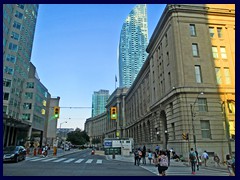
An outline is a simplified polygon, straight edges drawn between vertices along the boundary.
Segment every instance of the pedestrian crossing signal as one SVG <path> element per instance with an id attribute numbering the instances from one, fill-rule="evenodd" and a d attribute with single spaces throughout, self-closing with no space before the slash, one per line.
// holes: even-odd
<path id="1" fill-rule="evenodd" d="M 110 115 L 112 120 L 116 120 L 117 118 L 117 108 L 115 107 L 111 107 L 111 110 Z"/>
<path id="2" fill-rule="evenodd" d="M 59 118 L 60 111 L 60 107 L 56 106 L 54 108 L 54 116 L 55 118 Z"/>

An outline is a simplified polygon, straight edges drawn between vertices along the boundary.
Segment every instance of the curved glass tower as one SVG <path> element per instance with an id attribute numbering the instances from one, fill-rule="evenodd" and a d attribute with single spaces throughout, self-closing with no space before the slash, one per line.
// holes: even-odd
<path id="1" fill-rule="evenodd" d="M 119 54 L 119 87 L 130 87 L 135 79 L 142 66 L 146 59 L 147 55 L 146 49 L 148 44 L 148 32 L 147 13 L 147 9 L 146 4 L 141 4 L 135 6 L 133 10 L 128 15 L 122 27 L 121 34 L 120 33 Z"/>

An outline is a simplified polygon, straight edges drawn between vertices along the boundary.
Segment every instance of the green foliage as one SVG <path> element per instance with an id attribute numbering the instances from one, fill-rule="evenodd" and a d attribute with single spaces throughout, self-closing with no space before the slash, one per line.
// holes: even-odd
<path id="1" fill-rule="evenodd" d="M 76 128 L 75 131 L 71 132 L 68 133 L 67 138 L 66 140 L 71 142 L 72 144 L 77 145 L 83 145 L 87 143 L 88 141 L 89 143 L 89 136 L 85 133 L 87 132 L 80 130 L 82 129 Z"/>
<path id="2" fill-rule="evenodd" d="M 101 140 L 98 138 L 92 140 L 92 144 L 97 144 L 101 143 Z"/>

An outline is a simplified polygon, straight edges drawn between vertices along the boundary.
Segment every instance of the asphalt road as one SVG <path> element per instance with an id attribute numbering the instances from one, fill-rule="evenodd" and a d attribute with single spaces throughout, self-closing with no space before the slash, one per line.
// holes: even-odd
<path id="1" fill-rule="evenodd" d="M 130 162 L 123 162 L 119 161 L 107 160 L 105 156 L 99 155 L 91 155 L 91 150 L 80 151 L 72 154 L 67 154 L 63 156 L 59 157 L 48 157 L 44 158 L 38 157 L 28 157 L 25 161 L 21 161 L 18 163 L 3 163 L 3 176 L 155 176 L 157 175 L 141 167 L 135 166 Z"/>

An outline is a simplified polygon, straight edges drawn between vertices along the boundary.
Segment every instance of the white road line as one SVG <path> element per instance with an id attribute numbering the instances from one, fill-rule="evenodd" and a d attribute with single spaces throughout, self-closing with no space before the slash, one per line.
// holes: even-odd
<path id="1" fill-rule="evenodd" d="M 102 160 L 97 160 L 96 164 L 97 163 L 98 164 L 102 164 Z"/>
<path id="2" fill-rule="evenodd" d="M 75 160 L 75 158 L 71 158 L 65 161 L 64 162 L 64 163 L 68 163 L 74 160 Z"/>
<path id="3" fill-rule="evenodd" d="M 74 162 L 75 163 L 80 163 L 85 159 L 80 159 Z"/>
<path id="4" fill-rule="evenodd" d="M 49 158 L 51 159 L 46 159 L 41 162 L 46 162 L 57 159 L 58 158 Z"/>
<path id="5" fill-rule="evenodd" d="M 67 158 L 61 158 L 59 159 L 52 162 L 59 162 L 65 160 Z"/>
<path id="6" fill-rule="evenodd" d="M 40 158 L 35 158 L 33 159 L 28 160 L 31 161 L 35 161 L 33 162 L 37 161 L 40 161 L 44 159 Z"/>
<path id="7" fill-rule="evenodd" d="M 94 159 L 89 159 L 85 162 L 87 163 L 91 163 L 93 160 Z"/>

